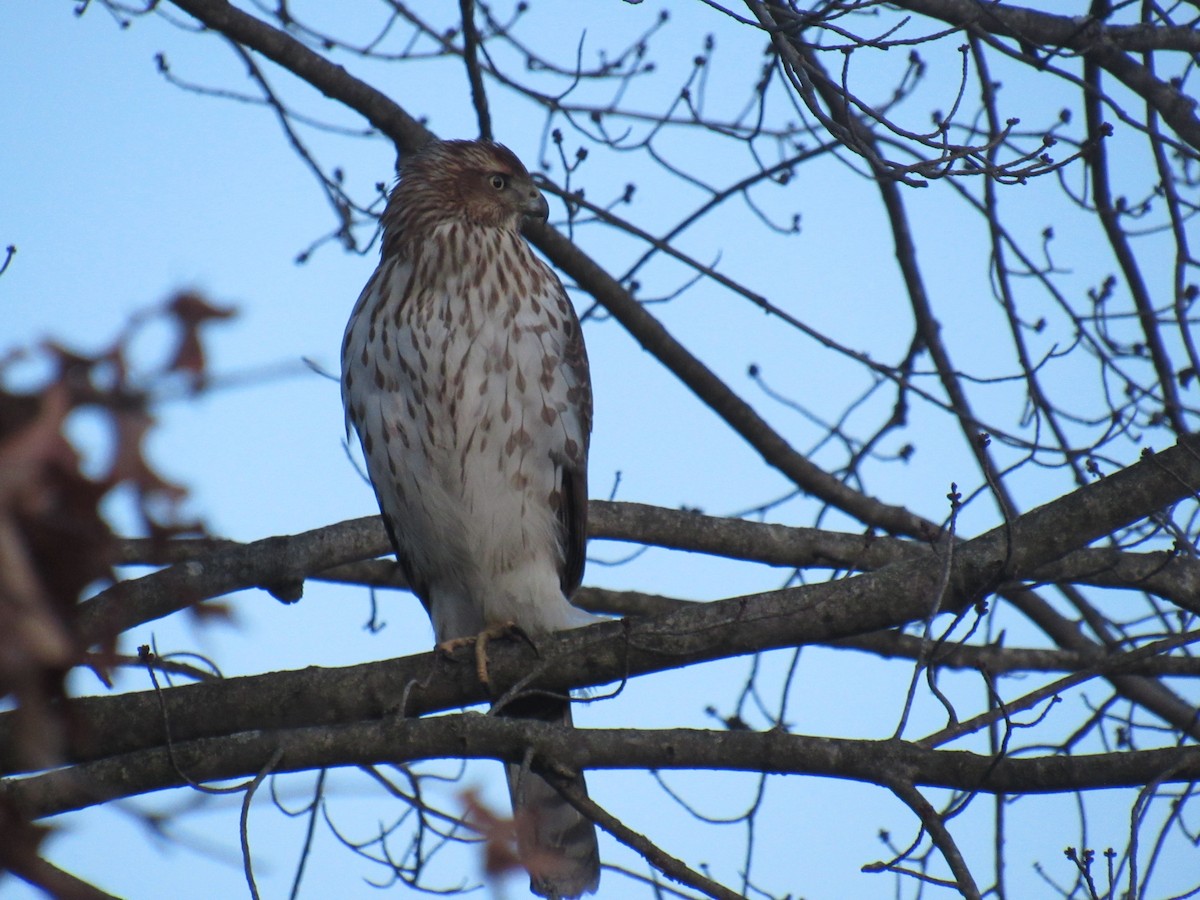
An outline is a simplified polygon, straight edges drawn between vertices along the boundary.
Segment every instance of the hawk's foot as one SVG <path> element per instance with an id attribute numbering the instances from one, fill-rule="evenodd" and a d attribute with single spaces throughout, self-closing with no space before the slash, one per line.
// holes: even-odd
<path id="1" fill-rule="evenodd" d="M 462 646 L 474 644 L 474 651 L 477 676 L 481 684 L 490 689 L 491 685 L 488 669 L 487 646 L 492 639 L 515 637 L 522 639 L 533 645 L 532 641 L 524 631 L 515 622 L 509 621 L 488 627 L 476 635 L 451 639 L 437 644 L 436 651 L 449 655 Z"/>

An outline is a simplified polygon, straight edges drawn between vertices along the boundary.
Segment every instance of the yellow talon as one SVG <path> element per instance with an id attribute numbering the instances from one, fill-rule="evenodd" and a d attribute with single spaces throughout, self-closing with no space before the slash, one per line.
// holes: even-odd
<path id="1" fill-rule="evenodd" d="M 524 637 L 524 633 L 513 621 L 487 627 L 477 635 L 455 638 L 439 643 L 436 648 L 438 652 L 451 655 L 460 647 L 473 643 L 477 678 L 482 685 L 490 689 L 491 683 L 488 668 L 487 645 L 491 640 L 515 635 Z"/>

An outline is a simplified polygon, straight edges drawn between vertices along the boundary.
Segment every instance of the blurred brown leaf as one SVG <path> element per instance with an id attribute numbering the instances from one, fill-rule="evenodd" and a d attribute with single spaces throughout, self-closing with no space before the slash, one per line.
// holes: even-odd
<path id="1" fill-rule="evenodd" d="M 5 430 L 0 432 L 0 694 L 15 694 L 19 719 L 18 740 L 22 757 L 34 765 L 53 765 L 61 760 L 66 737 L 62 706 L 65 674 L 81 653 L 72 625 L 75 602 L 84 587 L 101 577 L 112 577 L 109 563 L 113 537 L 97 511 L 97 502 L 105 491 L 80 473 L 78 456 L 60 431 L 70 408 L 69 390 L 58 381 L 37 397 L 0 393 L 0 420 Z"/>
<path id="2" fill-rule="evenodd" d="M 479 833 L 483 840 L 484 858 L 484 873 L 490 878 L 501 877 L 511 872 L 524 870 L 517 852 L 515 824 L 512 819 L 496 813 L 481 800 L 477 791 L 473 788 L 465 790 L 459 795 L 465 811 L 464 820 Z"/>
<path id="3" fill-rule="evenodd" d="M 167 367 L 168 371 L 190 372 L 194 391 L 203 387 L 206 379 L 206 360 L 200 335 L 200 329 L 207 321 L 228 319 L 237 314 L 233 308 L 215 306 L 195 292 L 181 291 L 167 305 L 167 312 L 179 326 L 179 334 L 175 353 Z"/>
<path id="4" fill-rule="evenodd" d="M 103 514 L 101 503 L 116 487 L 130 488 L 148 537 L 159 541 L 183 532 L 204 533 L 201 524 L 184 518 L 180 510 L 188 490 L 160 474 L 145 455 L 146 440 L 156 422 L 151 410 L 156 385 L 180 370 L 191 375 L 193 391 L 203 383 L 205 359 L 199 330 L 207 320 L 230 318 L 234 311 L 214 306 L 194 292 L 182 292 L 157 309 L 135 313 L 114 343 L 92 356 L 47 340 L 35 349 L 51 363 L 52 374 L 39 391 L 16 393 L 0 382 L 0 697 L 12 696 L 16 702 L 16 740 L 23 762 L 35 768 L 62 763 L 71 737 L 70 709 L 65 692 L 65 674 L 82 660 L 85 649 L 76 630 L 75 614 L 80 598 L 90 586 L 113 579 L 117 542 Z M 112 458 L 104 475 L 97 479 L 84 473 L 81 454 L 71 443 L 65 428 L 73 411 L 85 408 L 103 416 L 112 431 Z M 167 364 L 134 371 L 129 346 L 146 322 L 166 315 L 178 326 L 177 343 Z M 93 665 L 115 658 L 116 635 L 90 659 Z M 0 379 L 8 374 L 8 363 L 30 358 L 36 352 L 11 352 L 4 357 Z M 227 616 L 227 611 L 217 606 L 196 611 L 200 620 Z"/>

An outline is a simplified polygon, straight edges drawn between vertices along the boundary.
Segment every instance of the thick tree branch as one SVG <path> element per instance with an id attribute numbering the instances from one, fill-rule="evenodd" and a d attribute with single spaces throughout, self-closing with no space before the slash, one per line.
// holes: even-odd
<path id="1" fill-rule="evenodd" d="M 997 758 L 965 751 L 929 750 L 900 740 L 852 740 L 788 734 L 778 729 L 764 732 L 691 730 L 569 729 L 523 720 L 467 714 L 415 720 L 392 716 L 376 721 L 333 726 L 254 731 L 173 744 L 173 762 L 163 747 L 139 751 L 27 778 L 0 782 L 0 797 L 33 819 L 79 809 L 114 799 L 184 785 L 181 773 L 196 783 L 254 776 L 277 752 L 281 756 L 275 772 L 302 771 L 332 766 L 370 765 L 452 757 L 522 761 L 531 747 L 535 762 L 578 769 L 702 769 L 824 776 L 886 785 L 902 778 L 910 784 L 991 793 L 1063 792 L 1145 784 L 1167 771 L 1171 783 L 1200 780 L 1200 747 L 1187 747 L 1071 756 L 1056 754 L 1033 758 Z"/>
<path id="2" fill-rule="evenodd" d="M 363 547 L 376 550 L 375 556 L 386 551 L 387 541 L 377 517 L 365 517 L 330 528 L 322 528 L 289 537 L 273 537 L 219 551 L 204 560 L 184 562 L 134 580 L 119 582 L 79 606 L 79 628 L 87 643 L 94 644 L 143 622 L 151 621 L 210 598 L 249 587 L 263 587 L 287 602 L 299 599 L 304 578 L 314 572 L 364 558 Z"/>
<path id="3" fill-rule="evenodd" d="M 981 4 L 972 0 L 895 0 L 892 5 L 960 27 L 976 26 L 985 31 L 1049 47 L 1062 47 L 1082 53 L 1099 45 L 1105 45 L 1129 53 L 1163 50 L 1200 53 L 1200 32 L 1187 26 L 1112 25 L 1088 17 L 1056 15 L 1005 3 Z"/>
<path id="4" fill-rule="evenodd" d="M 85 634 L 102 635 L 101 623 L 118 632 L 232 591 L 255 587 L 277 591 L 311 578 L 402 589 L 408 587 L 395 564 L 381 560 L 370 565 L 362 562 L 390 552 L 390 546 L 379 517 L 363 517 L 291 536 L 277 536 L 246 544 L 222 540 L 185 539 L 164 544 L 146 539 L 127 539 L 121 543 L 122 564 L 175 564 L 168 570 L 124 581 L 81 605 Z M 932 545 L 873 535 L 860 535 L 718 517 L 639 504 L 590 501 L 589 538 L 625 541 L 778 566 L 870 571 L 898 562 L 918 560 L 937 561 Z M 1105 548 L 1079 550 L 1022 577 L 1045 583 L 1073 583 L 1153 592 L 1192 612 L 1200 613 L 1200 559 L 1163 552 L 1140 554 Z M 596 612 L 646 614 L 652 610 L 643 603 L 632 609 L 622 604 L 606 606 L 584 590 L 582 606 Z M 330 560 L 354 560 L 328 566 Z"/>

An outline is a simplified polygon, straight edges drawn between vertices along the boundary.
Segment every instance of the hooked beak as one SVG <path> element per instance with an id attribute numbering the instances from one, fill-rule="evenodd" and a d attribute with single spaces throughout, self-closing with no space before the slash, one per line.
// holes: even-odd
<path id="1" fill-rule="evenodd" d="M 525 201 L 522 205 L 522 212 L 529 217 L 534 218 L 540 221 L 544 221 L 548 218 L 549 212 L 549 205 L 546 199 L 540 191 L 535 187 L 531 187 L 530 194 L 526 197 Z"/>

